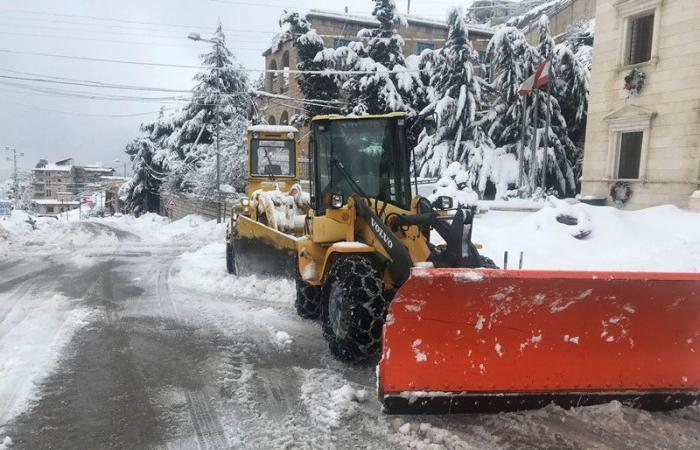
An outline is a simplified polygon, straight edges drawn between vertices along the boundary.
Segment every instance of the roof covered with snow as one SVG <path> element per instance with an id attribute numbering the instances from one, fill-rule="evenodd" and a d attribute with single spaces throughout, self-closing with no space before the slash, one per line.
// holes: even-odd
<path id="1" fill-rule="evenodd" d="M 248 127 L 248 132 L 257 132 L 280 133 L 298 133 L 298 129 L 294 127 L 290 126 L 282 125 L 256 125 Z"/>
<path id="2" fill-rule="evenodd" d="M 32 202 L 38 205 L 76 205 L 80 203 L 77 201 L 63 201 L 55 199 L 33 199 Z"/>
<path id="3" fill-rule="evenodd" d="M 64 165 L 50 164 L 45 165 L 47 166 L 41 167 L 36 167 L 31 170 L 37 172 L 44 171 L 71 171 L 71 170 L 73 166 L 71 165 Z"/>
<path id="4" fill-rule="evenodd" d="M 318 9 L 312 9 L 306 16 L 311 22 L 313 18 L 318 18 L 336 20 L 344 22 L 353 22 L 361 25 L 376 26 L 380 23 L 372 16 L 352 14 L 341 12 Z M 447 24 L 443 21 L 411 15 L 401 15 L 407 20 L 408 24 L 423 25 L 447 29 Z M 495 32 L 489 26 L 469 24 L 467 30 L 491 35 Z"/>
<path id="5" fill-rule="evenodd" d="M 82 168 L 86 171 L 95 172 L 102 172 L 113 173 L 115 169 L 111 168 L 94 166 L 85 166 Z"/>

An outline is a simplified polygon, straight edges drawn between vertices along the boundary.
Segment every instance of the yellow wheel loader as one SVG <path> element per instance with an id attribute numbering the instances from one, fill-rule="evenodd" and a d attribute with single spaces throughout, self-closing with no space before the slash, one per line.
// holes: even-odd
<path id="1" fill-rule="evenodd" d="M 488 412 L 535 408 L 551 402 L 565 406 L 593 404 L 614 399 L 649 409 L 668 409 L 696 402 L 700 391 L 700 361 L 694 354 L 694 341 L 700 339 L 700 274 L 644 274 L 500 270 L 471 243 L 473 212 L 452 204 L 451 197 L 439 197 L 432 202 L 412 193 L 409 150 L 406 143 L 406 113 L 393 113 L 379 116 L 318 116 L 311 121 L 310 153 L 310 194 L 303 192 L 298 175 L 296 130 L 288 127 L 254 127 L 249 130 L 249 194 L 232 213 L 227 239 L 227 259 L 230 271 L 237 274 L 262 273 L 295 277 L 297 285 L 296 310 L 302 318 L 319 318 L 332 355 L 348 362 L 369 361 L 381 352 L 378 368 L 379 396 L 387 412 Z M 431 244 L 431 234 L 441 236 L 442 245 Z"/>

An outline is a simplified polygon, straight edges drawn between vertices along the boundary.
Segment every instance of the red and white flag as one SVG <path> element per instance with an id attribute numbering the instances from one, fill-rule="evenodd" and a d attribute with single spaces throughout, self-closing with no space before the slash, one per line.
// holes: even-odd
<path id="1" fill-rule="evenodd" d="M 536 69 L 534 74 L 524 81 L 517 91 L 520 96 L 527 96 L 534 90 L 546 85 L 550 82 L 550 66 L 551 64 L 549 60 L 543 60 Z"/>

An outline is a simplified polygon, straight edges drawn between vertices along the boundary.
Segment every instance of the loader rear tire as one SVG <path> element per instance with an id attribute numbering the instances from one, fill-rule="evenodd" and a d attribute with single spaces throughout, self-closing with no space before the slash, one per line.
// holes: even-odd
<path id="1" fill-rule="evenodd" d="M 301 318 L 308 319 L 318 319 L 320 315 L 321 305 L 320 303 L 321 291 L 320 287 L 309 284 L 300 279 L 296 279 L 296 296 L 295 305 L 297 313 Z"/>
<path id="2" fill-rule="evenodd" d="M 339 257 L 332 265 L 323 284 L 321 295 L 321 315 L 323 334 L 328 342 L 331 353 L 338 359 L 346 362 L 359 363 L 375 357 L 381 350 L 382 329 L 386 314 L 386 302 L 383 292 L 383 283 L 376 269 L 368 258 L 356 255 Z"/>
<path id="3" fill-rule="evenodd" d="M 226 264 L 227 272 L 230 274 L 236 274 L 235 262 L 234 257 L 234 252 L 233 248 L 231 244 L 227 242 L 226 247 Z"/>

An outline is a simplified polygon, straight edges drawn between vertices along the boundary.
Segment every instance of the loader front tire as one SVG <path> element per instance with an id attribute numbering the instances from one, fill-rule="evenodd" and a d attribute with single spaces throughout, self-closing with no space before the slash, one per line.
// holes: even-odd
<path id="1" fill-rule="evenodd" d="M 346 362 L 359 363 L 375 357 L 381 350 L 382 329 L 386 313 L 386 301 L 383 294 L 383 283 L 377 271 L 369 259 L 362 256 L 353 255 L 341 257 L 334 262 L 327 275 L 322 288 L 321 297 L 321 317 L 323 333 L 328 342 L 331 353 L 338 359 Z"/>
<path id="2" fill-rule="evenodd" d="M 320 305 L 321 290 L 319 286 L 311 285 L 298 278 L 296 281 L 296 296 L 295 305 L 297 313 L 301 318 L 308 319 L 316 319 L 320 317 L 321 303 Z"/>

